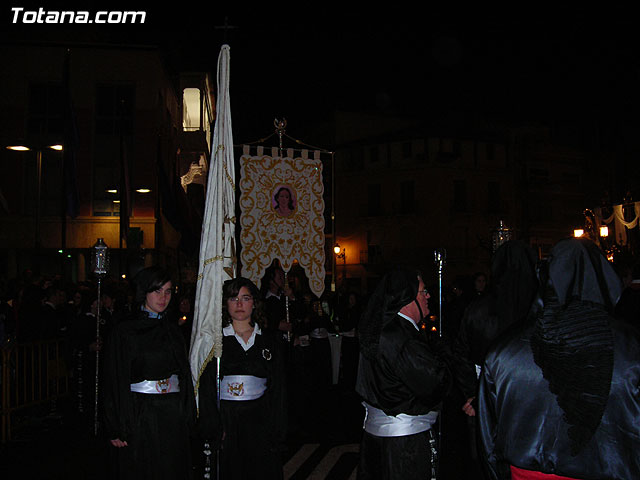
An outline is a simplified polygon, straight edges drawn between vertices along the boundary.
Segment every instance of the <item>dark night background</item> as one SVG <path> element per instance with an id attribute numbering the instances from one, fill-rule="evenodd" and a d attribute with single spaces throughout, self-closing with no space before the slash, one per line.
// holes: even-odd
<path id="1" fill-rule="evenodd" d="M 595 160 L 597 169 L 612 169 L 622 181 L 610 200 L 619 203 L 626 188 L 638 195 L 640 141 L 638 136 L 640 97 L 640 41 L 637 16 L 630 5 L 590 8 L 575 2 L 494 4 L 487 2 L 471 7 L 465 4 L 433 7 L 430 3 L 361 5 L 358 9 L 344 3 L 263 3 L 257 8 L 236 1 L 231 9 L 226 2 L 149 3 L 132 0 L 125 2 L 82 2 L 12 3 L 1 8 L 0 44 L 46 41 L 66 46 L 73 43 L 160 46 L 174 72 L 208 71 L 214 79 L 220 47 L 227 42 L 231 48 L 230 88 L 234 143 L 254 142 L 273 133 L 273 118 L 287 118 L 287 134 L 308 144 L 330 149 L 337 148 L 316 135 L 319 126 L 331 122 L 335 111 L 372 113 L 423 120 L 433 126 L 455 116 L 457 125 L 487 123 L 549 127 L 556 145 L 575 147 Z M 12 6 L 34 9 L 88 11 L 147 11 L 145 25 L 12 25 Z M 46 442 L 41 452 L 61 472 L 78 470 L 73 461 L 84 462 L 89 478 L 100 478 L 91 465 L 94 454 L 103 455 L 103 451 L 80 438 L 72 438 L 68 446 L 55 437 L 57 430 L 51 430 L 37 441 Z M 29 465 L 33 456 L 18 443 L 8 454 L 17 452 L 15 464 Z M 590 191 L 586 196 L 590 206 L 598 205 L 602 191 Z M 5 64 L 1 75 L 12 75 L 12 66 Z M 615 164 L 606 164 L 600 158 L 615 158 Z M 612 154 L 598 157 L 600 151 Z"/>
<path id="2" fill-rule="evenodd" d="M 631 9 L 623 7 L 579 8 L 566 2 L 505 7 L 470 7 L 462 5 L 443 8 L 408 6 L 350 8 L 336 4 L 236 8 L 234 13 L 223 3 L 192 5 L 170 4 L 146 6 L 134 1 L 115 4 L 60 2 L 60 10 L 146 10 L 146 25 L 11 25 L 11 7 L 5 7 L 4 35 L 9 38 L 15 29 L 35 35 L 54 32 L 61 41 L 82 36 L 89 42 L 110 38 L 113 42 L 162 45 L 175 65 L 183 69 L 215 71 L 220 46 L 226 42 L 231 46 L 231 96 L 235 138 L 244 141 L 270 132 L 274 117 L 287 117 L 291 134 L 308 129 L 309 124 L 326 119 L 333 110 L 370 111 L 434 118 L 452 110 L 491 115 L 502 120 L 526 120 L 568 125 L 566 135 L 576 137 L 578 129 L 600 136 L 601 142 L 622 142 L 627 128 L 637 122 L 639 65 L 637 53 L 638 35 Z M 224 30 L 225 18 L 232 28 Z"/>

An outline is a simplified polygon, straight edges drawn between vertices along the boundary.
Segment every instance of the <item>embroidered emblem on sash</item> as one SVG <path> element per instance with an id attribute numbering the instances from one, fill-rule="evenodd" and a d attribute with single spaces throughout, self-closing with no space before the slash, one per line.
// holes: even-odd
<path id="1" fill-rule="evenodd" d="M 227 392 L 231 395 L 237 397 L 243 396 L 245 392 L 244 391 L 244 384 L 239 382 L 233 382 L 227 384 Z"/>
<path id="2" fill-rule="evenodd" d="M 157 380 L 156 383 L 156 390 L 160 393 L 162 394 L 166 394 L 170 392 L 171 388 L 170 382 L 168 378 L 167 379 Z"/>
<path id="3" fill-rule="evenodd" d="M 262 355 L 264 359 L 268 361 L 271 360 L 272 356 L 271 352 L 266 348 L 265 347 L 262 351 Z"/>

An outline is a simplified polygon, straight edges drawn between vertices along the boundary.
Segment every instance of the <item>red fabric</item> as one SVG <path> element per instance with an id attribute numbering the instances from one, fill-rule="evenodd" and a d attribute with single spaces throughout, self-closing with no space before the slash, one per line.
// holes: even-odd
<path id="1" fill-rule="evenodd" d="M 560 476 L 553 474 L 547 474 L 539 472 L 526 470 L 518 468 L 514 466 L 510 466 L 511 472 L 511 479 L 514 480 L 579 480 L 570 477 Z"/>

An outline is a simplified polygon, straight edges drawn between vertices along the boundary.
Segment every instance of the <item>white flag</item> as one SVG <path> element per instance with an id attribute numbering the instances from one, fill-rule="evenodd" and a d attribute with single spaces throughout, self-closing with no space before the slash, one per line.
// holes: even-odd
<path id="1" fill-rule="evenodd" d="M 200 377 L 206 366 L 213 357 L 220 358 L 222 354 L 222 331 L 221 322 L 223 281 L 234 278 L 236 272 L 235 237 L 235 176 L 229 88 L 230 47 L 223 44 L 219 55 L 217 71 L 218 93 L 216 101 L 216 120 L 213 133 L 212 152 L 207 185 L 206 200 L 199 254 L 199 270 L 196 292 L 193 328 L 191 337 L 190 356 L 191 369 L 197 397 Z"/>

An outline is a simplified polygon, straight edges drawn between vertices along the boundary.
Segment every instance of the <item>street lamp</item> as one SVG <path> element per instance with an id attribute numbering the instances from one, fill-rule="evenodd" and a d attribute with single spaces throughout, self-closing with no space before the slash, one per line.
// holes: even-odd
<path id="1" fill-rule="evenodd" d="M 44 148 L 48 148 L 57 151 L 62 151 L 64 147 L 60 144 L 55 144 L 37 148 L 24 145 L 15 145 L 7 146 L 6 148 L 13 151 L 22 152 L 36 150 L 36 156 L 37 186 L 36 198 L 35 221 L 35 245 L 36 249 L 40 249 L 40 215 L 41 195 L 42 173 L 42 153 Z"/>

